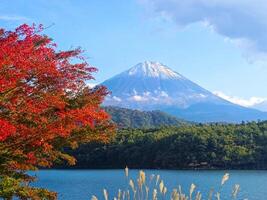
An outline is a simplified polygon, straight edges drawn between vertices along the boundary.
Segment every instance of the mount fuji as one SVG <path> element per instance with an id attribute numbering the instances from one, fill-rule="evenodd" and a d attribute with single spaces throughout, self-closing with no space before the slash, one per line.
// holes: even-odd
<path id="1" fill-rule="evenodd" d="M 236 122 L 258 120 L 262 120 L 267 119 L 267 113 L 253 109 L 247 108 L 234 104 L 215 95 L 211 92 L 194 83 L 182 75 L 174 71 L 168 67 L 158 62 L 153 62 L 147 61 L 138 64 L 128 70 L 121 73 L 105 81 L 101 84 L 107 87 L 111 94 L 107 96 L 104 102 L 104 106 L 112 106 L 142 110 L 158 110 L 166 112 L 180 118 L 187 120 L 199 122 Z"/>

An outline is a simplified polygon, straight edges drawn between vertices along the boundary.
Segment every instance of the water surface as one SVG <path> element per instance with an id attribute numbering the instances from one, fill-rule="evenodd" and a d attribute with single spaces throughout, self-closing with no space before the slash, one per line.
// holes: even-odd
<path id="1" fill-rule="evenodd" d="M 59 200 L 83 200 L 88 199 L 90 200 L 92 195 L 96 195 L 100 200 L 103 199 L 103 188 L 107 189 L 110 195 L 114 195 L 120 189 L 127 187 L 127 181 L 124 175 L 124 170 L 42 170 L 32 173 L 39 177 L 38 182 L 34 184 L 43 187 L 48 188 L 51 190 L 58 192 Z M 180 184 L 184 191 L 188 193 L 191 183 L 193 183 L 197 186 L 197 190 L 201 191 L 205 200 L 210 189 L 211 188 L 219 189 L 221 178 L 226 171 L 213 171 L 169 170 L 145 170 L 147 176 L 154 174 L 159 174 L 167 187 L 169 192 Z M 221 189 L 222 196 L 221 197 L 222 200 L 229 200 L 233 185 L 238 183 L 241 187 L 241 190 L 237 199 L 242 200 L 246 198 L 250 200 L 263 200 L 267 199 L 267 171 L 240 171 L 228 171 L 230 174 L 230 179 Z M 139 170 L 130 170 L 130 177 L 136 179 Z"/>

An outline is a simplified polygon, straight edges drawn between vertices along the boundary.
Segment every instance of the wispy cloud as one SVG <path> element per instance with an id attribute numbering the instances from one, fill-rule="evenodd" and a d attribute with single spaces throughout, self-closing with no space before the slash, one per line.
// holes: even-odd
<path id="1" fill-rule="evenodd" d="M 22 16 L 14 15 L 0 15 L 0 20 L 9 21 L 29 21 L 30 19 L 26 17 Z"/>
<path id="2" fill-rule="evenodd" d="M 235 43 L 241 48 L 245 50 L 244 53 L 253 57 L 255 57 L 255 54 L 259 54 L 261 58 L 267 55 L 267 11 L 267 0 L 138 0 L 143 4 L 159 16 L 161 15 L 165 18 L 167 16 L 179 26 L 186 26 L 195 23 L 202 23 L 203 25 L 224 36 Z"/>
<path id="3" fill-rule="evenodd" d="M 220 91 L 214 91 L 216 92 L 212 92 L 216 95 L 224 99 L 236 104 L 246 107 L 253 107 L 262 103 L 267 100 L 267 98 L 257 97 L 251 97 L 247 99 L 241 98 L 239 97 L 226 95 L 226 94 Z"/>

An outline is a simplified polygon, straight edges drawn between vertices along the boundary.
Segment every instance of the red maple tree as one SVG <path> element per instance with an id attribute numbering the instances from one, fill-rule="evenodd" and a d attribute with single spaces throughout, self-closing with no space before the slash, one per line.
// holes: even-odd
<path id="1" fill-rule="evenodd" d="M 25 24 L 20 26 L 14 31 L 7 31 L 0 28 L 0 173 L 0 197 L 8 198 L 14 195 L 23 197 L 23 195 L 27 197 L 33 196 L 44 195 L 48 191 L 34 189 L 20 183 L 29 181 L 30 177 L 25 174 L 23 170 L 35 169 L 39 166 L 44 167 L 50 167 L 55 161 L 62 160 L 66 160 L 72 165 L 76 160 L 62 151 L 64 147 L 70 147 L 75 148 L 80 144 L 95 140 L 107 142 L 114 130 L 114 126 L 110 123 L 109 116 L 100 106 L 108 90 L 103 87 L 99 87 L 92 89 L 86 87 L 85 81 L 93 78 L 92 73 L 97 71 L 97 69 L 89 65 L 81 55 L 81 49 L 77 49 L 66 51 L 58 51 L 56 46 L 49 37 L 41 34 L 43 27 L 29 26 Z M 7 183 L 14 188 L 17 184 L 17 189 L 12 192 L 3 192 Z"/>

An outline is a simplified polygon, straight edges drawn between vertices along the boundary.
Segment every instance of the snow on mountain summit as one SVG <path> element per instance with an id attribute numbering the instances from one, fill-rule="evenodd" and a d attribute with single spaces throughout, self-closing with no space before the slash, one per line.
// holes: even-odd
<path id="1" fill-rule="evenodd" d="M 128 70 L 116 75 L 100 84 L 106 86 L 111 93 L 107 95 L 103 103 L 104 106 L 112 106 L 142 110 L 158 110 L 166 112 L 177 117 L 198 122 L 236 122 L 261 119 L 267 120 L 267 114 L 256 110 L 239 106 L 219 97 L 183 76 L 164 65 L 158 62 L 147 61 L 138 64 Z"/>
<path id="2" fill-rule="evenodd" d="M 179 108 L 183 108 L 188 107 L 194 103 L 215 101 L 218 102 L 224 101 L 223 100 L 176 72 L 170 68 L 158 62 L 145 61 L 147 62 L 140 63 L 129 69 L 103 82 L 102 85 L 106 86 L 112 93 L 106 97 L 104 104 L 122 107 L 142 109 L 143 108 L 150 109 L 156 109 L 162 106 L 175 106 Z"/>
<path id="3" fill-rule="evenodd" d="M 137 64 L 126 72 L 127 74 L 131 76 L 144 77 L 152 77 L 166 79 L 178 79 L 182 78 L 182 76 L 176 72 L 172 71 L 171 69 L 164 65 L 158 62 L 146 61 L 145 62 Z"/>

